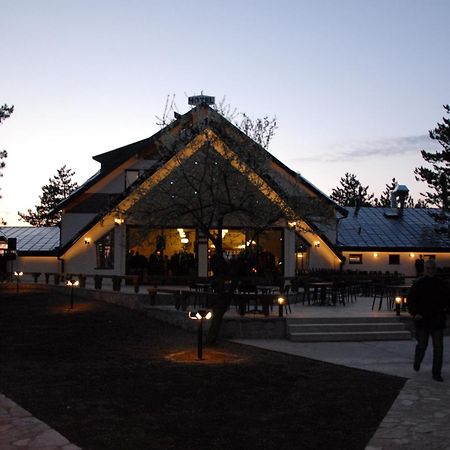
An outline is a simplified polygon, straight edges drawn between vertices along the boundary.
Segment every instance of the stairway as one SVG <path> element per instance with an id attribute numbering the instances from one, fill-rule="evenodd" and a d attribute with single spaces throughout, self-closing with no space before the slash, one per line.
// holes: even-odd
<path id="1" fill-rule="evenodd" d="M 293 318 L 287 319 L 287 338 L 292 341 L 297 342 L 325 342 L 348 341 L 369 341 L 392 340 L 409 340 L 412 338 L 410 332 L 406 330 L 405 325 L 395 317 L 384 317 L 380 318 L 366 317 L 347 317 L 339 318 Z"/>

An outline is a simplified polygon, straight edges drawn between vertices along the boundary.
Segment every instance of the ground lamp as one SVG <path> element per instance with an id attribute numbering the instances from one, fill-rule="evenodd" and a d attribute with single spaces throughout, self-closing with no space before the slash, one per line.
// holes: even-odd
<path id="1" fill-rule="evenodd" d="M 400 311 L 402 303 L 402 297 L 396 297 L 395 300 L 395 306 L 396 316 L 400 316 Z"/>
<path id="2" fill-rule="evenodd" d="M 197 353 L 198 357 L 198 360 L 202 360 L 203 346 L 203 320 L 207 320 L 211 319 L 212 315 L 212 311 L 201 310 L 196 311 L 198 312 L 193 312 L 189 311 L 189 318 L 193 320 L 198 320 L 198 349 Z"/>
<path id="3" fill-rule="evenodd" d="M 68 288 L 69 286 L 71 290 L 70 299 L 70 308 L 72 311 L 74 304 L 74 288 L 78 286 L 80 281 L 71 279 L 66 281 L 66 285 Z"/>
<path id="4" fill-rule="evenodd" d="M 16 279 L 16 292 L 18 295 L 19 291 L 19 285 L 20 279 L 23 275 L 23 273 L 22 271 L 18 272 L 16 271 L 15 270 L 14 275 Z"/>
<path id="5" fill-rule="evenodd" d="M 284 297 L 280 297 L 277 299 L 278 305 L 278 315 L 279 317 L 283 317 L 283 307 L 286 303 L 286 299 Z"/>

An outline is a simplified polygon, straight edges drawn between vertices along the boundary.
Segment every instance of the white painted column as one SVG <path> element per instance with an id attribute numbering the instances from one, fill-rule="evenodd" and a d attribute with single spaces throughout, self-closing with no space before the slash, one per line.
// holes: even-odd
<path id="1" fill-rule="evenodd" d="M 114 273 L 117 275 L 125 275 L 126 265 L 126 225 L 116 225 L 114 232 L 114 263 L 115 261 Z"/>
<path id="2" fill-rule="evenodd" d="M 208 238 L 203 234 L 197 231 L 197 250 L 198 270 L 198 274 L 197 272 L 198 277 L 207 277 L 208 273 Z"/>
<path id="3" fill-rule="evenodd" d="M 296 263 L 295 258 L 295 231 L 284 227 L 284 237 L 283 241 L 284 245 L 284 277 L 291 277 L 295 276 Z"/>

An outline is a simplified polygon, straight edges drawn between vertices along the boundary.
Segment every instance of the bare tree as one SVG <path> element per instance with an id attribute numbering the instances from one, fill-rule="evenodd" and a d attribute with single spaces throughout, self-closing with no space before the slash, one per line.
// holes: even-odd
<path id="1" fill-rule="evenodd" d="M 289 192 L 274 179 L 271 155 L 259 145 L 228 124 L 217 113 L 205 110 L 205 118 L 177 132 L 166 134 L 159 142 L 160 161 L 143 177 L 145 181 L 133 191 L 129 198 L 118 206 L 116 213 L 125 217 L 128 224 L 139 226 L 143 237 L 152 229 L 163 227 L 191 227 L 196 229 L 215 245 L 214 275 L 218 281 L 219 299 L 214 306 L 214 317 L 208 341 L 215 341 L 224 314 L 229 306 L 229 300 L 224 291 L 224 282 L 230 275 L 223 251 L 223 229 L 237 227 L 247 230 L 255 235 L 276 224 L 296 220 L 296 226 L 312 231 L 305 217 L 320 216 L 321 204 L 310 195 L 299 195 L 299 191 Z M 261 120 L 253 127 L 268 145 L 274 133 L 271 121 Z M 298 217 L 301 209 L 303 220 Z M 328 219 L 333 215 L 327 210 Z"/>

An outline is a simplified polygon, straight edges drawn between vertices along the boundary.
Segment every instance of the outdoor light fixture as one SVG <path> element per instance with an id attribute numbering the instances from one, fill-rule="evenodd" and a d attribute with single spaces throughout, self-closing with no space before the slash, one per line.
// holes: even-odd
<path id="1" fill-rule="evenodd" d="M 315 240 L 314 245 L 316 248 L 320 247 L 320 241 L 316 241 Z"/>
<path id="2" fill-rule="evenodd" d="M 14 271 L 14 275 L 16 279 L 16 293 L 19 294 L 19 285 L 20 279 L 23 275 L 23 273 L 21 270 L 20 272 Z"/>
<path id="3" fill-rule="evenodd" d="M 182 240 L 180 240 L 182 244 L 187 244 L 189 243 L 189 239 L 186 237 L 182 238 L 180 239 Z"/>
<path id="4" fill-rule="evenodd" d="M 193 320 L 198 320 L 198 343 L 197 350 L 198 360 L 202 360 L 203 346 L 203 320 L 207 320 L 211 319 L 212 315 L 212 311 L 202 310 L 198 310 L 197 312 L 193 312 L 189 311 L 188 313 L 188 317 Z"/>
<path id="5" fill-rule="evenodd" d="M 400 310 L 402 302 L 402 297 L 396 297 L 395 300 L 395 306 L 396 316 L 400 316 Z"/>
<path id="6" fill-rule="evenodd" d="M 72 311 L 74 304 L 74 288 L 78 286 L 79 286 L 79 280 L 76 280 L 70 279 L 66 281 L 66 286 L 70 288 L 71 289 L 70 300 L 70 308 Z"/>
<path id="7" fill-rule="evenodd" d="M 288 223 L 288 227 L 291 228 L 295 228 L 297 224 L 297 222 L 295 221 L 289 221 Z"/>
<path id="8" fill-rule="evenodd" d="M 84 239 L 84 244 L 87 245 L 89 245 L 91 243 L 91 239 L 87 237 Z"/>
<path id="9" fill-rule="evenodd" d="M 375 258 L 379 257 L 378 256 L 378 253 L 374 253 L 373 256 Z"/>
<path id="10" fill-rule="evenodd" d="M 415 256 L 415 254 L 414 253 L 410 253 L 409 257 L 410 256 L 412 258 L 416 257 Z"/>
<path id="11" fill-rule="evenodd" d="M 115 218 L 114 217 L 114 221 L 115 225 L 121 225 L 126 221 L 122 218 L 117 218 L 119 217 Z"/>
<path id="12" fill-rule="evenodd" d="M 277 300 L 279 306 L 278 307 L 278 315 L 279 317 L 283 317 L 283 307 L 286 303 L 286 299 L 283 297 L 279 297 Z"/>

